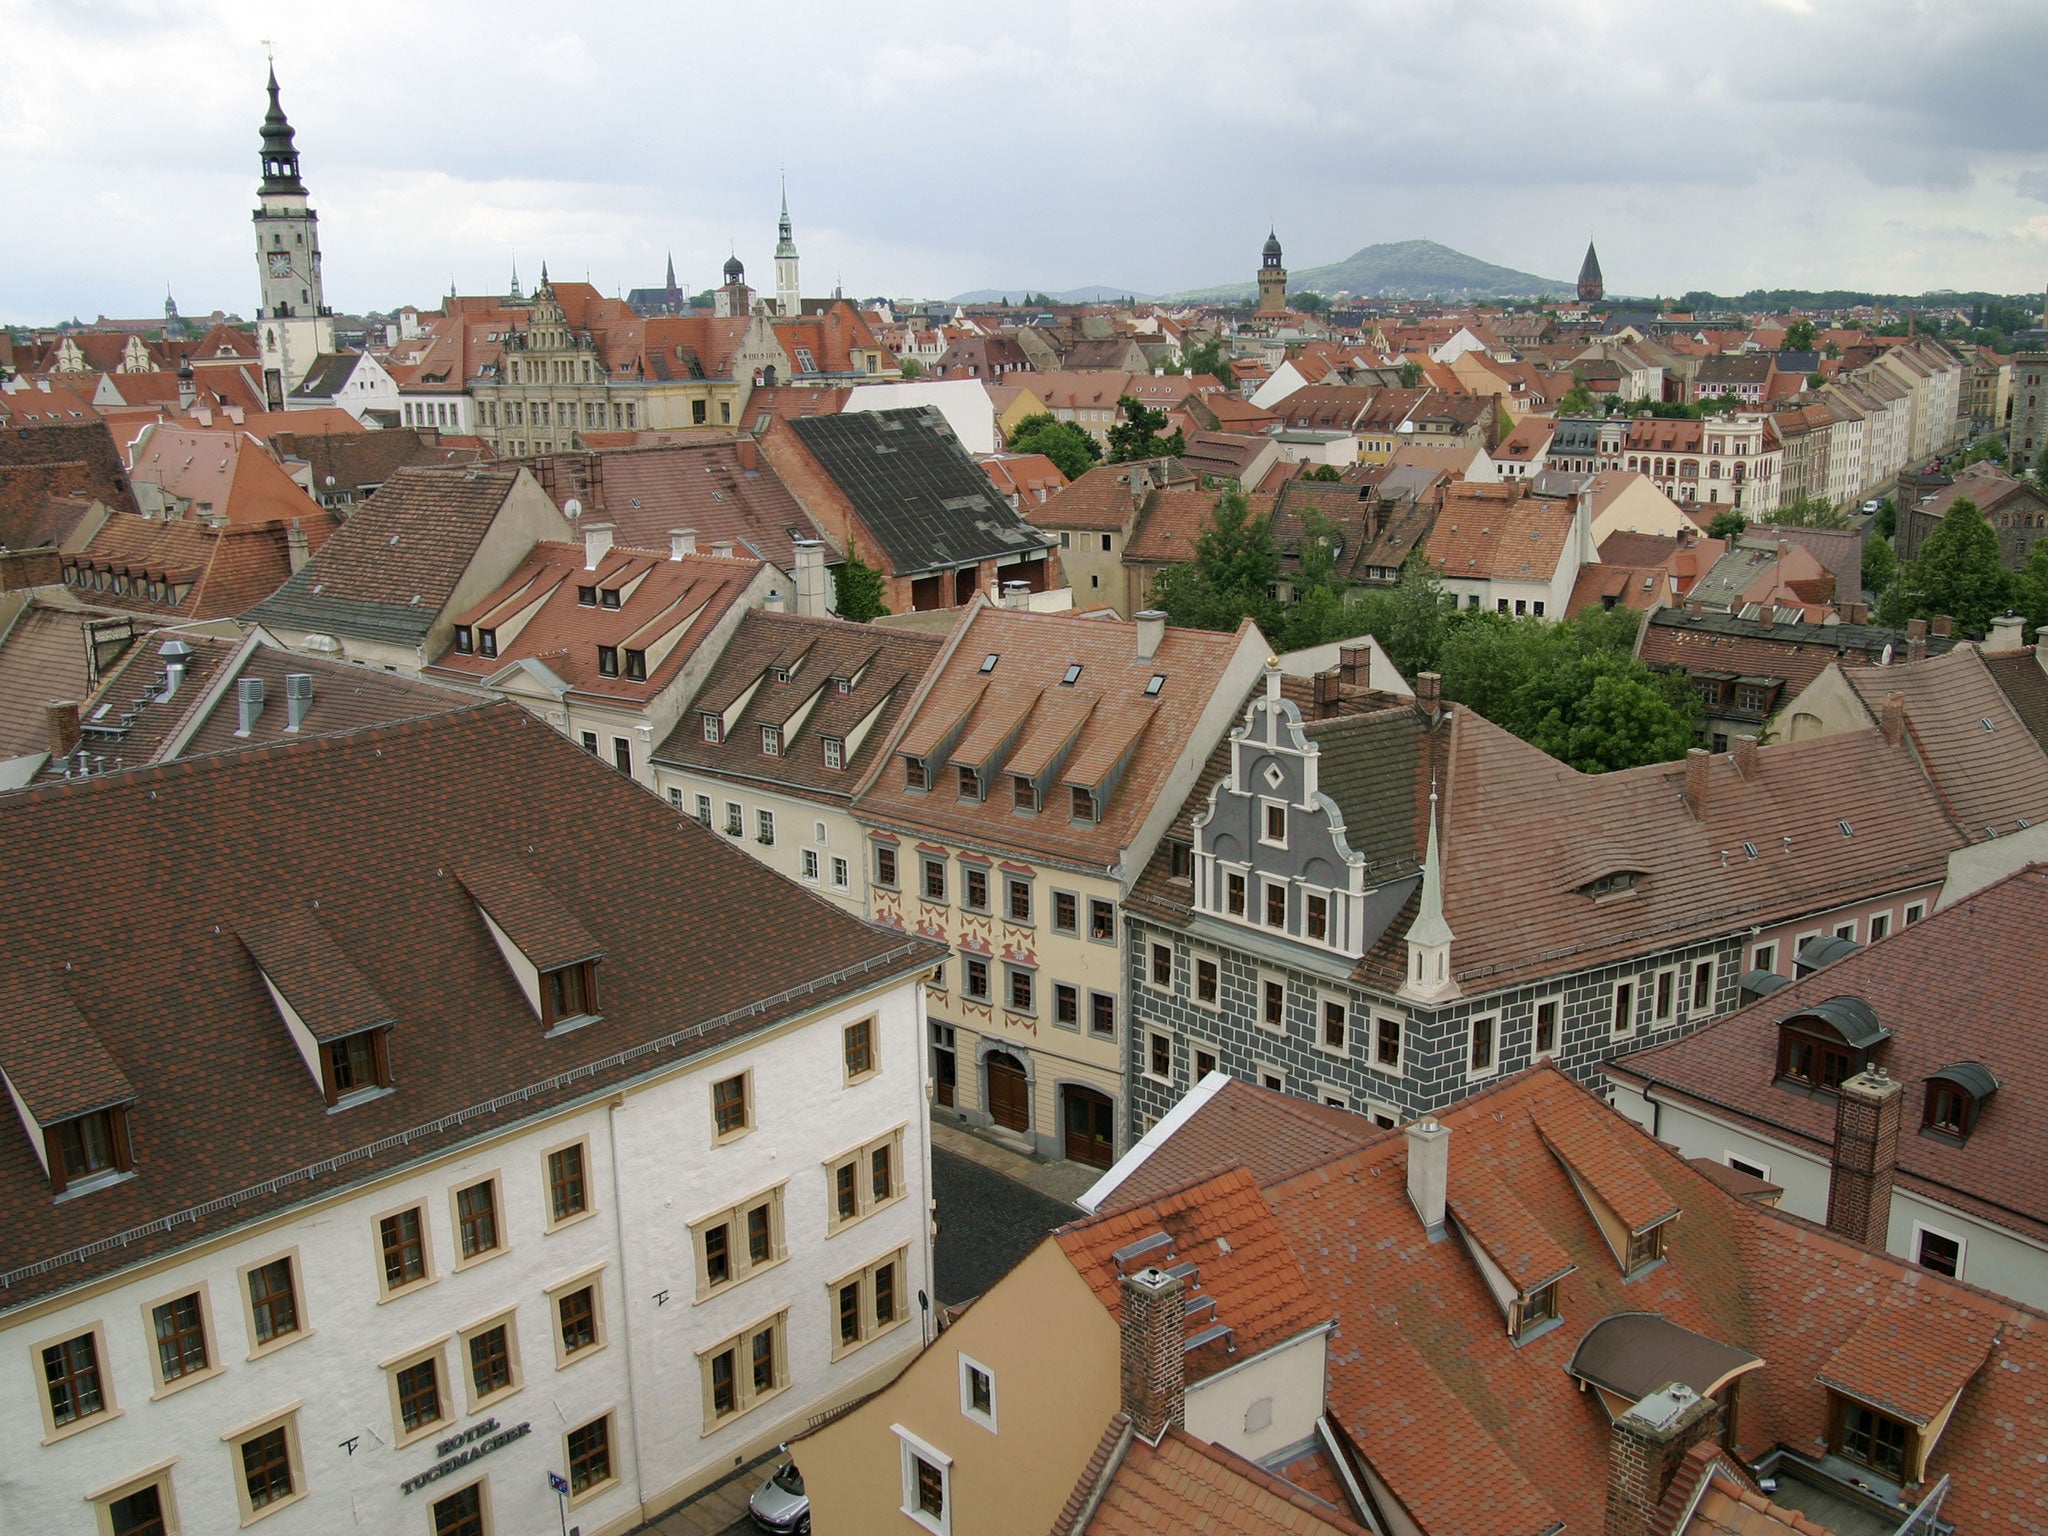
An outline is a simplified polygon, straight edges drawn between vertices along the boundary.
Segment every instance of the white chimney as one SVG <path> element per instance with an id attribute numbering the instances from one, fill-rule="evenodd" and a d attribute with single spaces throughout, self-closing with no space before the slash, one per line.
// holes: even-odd
<path id="1" fill-rule="evenodd" d="M 766 611 L 773 613 L 782 613 L 786 611 L 786 605 L 784 596 L 780 589 L 770 589 L 763 600 L 763 606 Z"/>
<path id="2" fill-rule="evenodd" d="M 1451 1132 L 1433 1117 L 1426 1117 L 1406 1127 L 1407 1155 L 1406 1181 L 1409 1197 L 1432 1238 L 1441 1233 L 1445 1224 L 1448 1183 L 1448 1145 Z"/>
<path id="3" fill-rule="evenodd" d="M 671 549 L 671 560 L 681 560 L 696 553 L 696 531 L 692 529 L 676 529 L 670 531 Z"/>
<path id="4" fill-rule="evenodd" d="M 735 551 L 735 543 L 729 539 L 720 539 L 713 542 L 711 546 L 711 551 L 714 556 L 722 558 L 732 558 Z"/>
<path id="5" fill-rule="evenodd" d="M 826 572 L 824 546 L 820 540 L 800 539 L 794 543 L 795 567 L 795 612 L 802 616 L 822 618 L 830 615 L 830 587 Z"/>
<path id="6" fill-rule="evenodd" d="M 310 709 L 313 698 L 313 677 L 309 674 L 288 674 L 285 679 L 288 716 L 287 730 L 292 733 L 299 732 Z"/>
<path id="7" fill-rule="evenodd" d="M 1028 582 L 1019 579 L 1001 582 L 1000 604 L 1003 608 L 1021 611 L 1028 610 L 1030 599 L 1030 587 Z"/>
<path id="8" fill-rule="evenodd" d="M 607 523 L 587 523 L 583 525 L 585 553 L 585 569 L 596 570 L 613 546 L 614 525 Z"/>
<path id="9" fill-rule="evenodd" d="M 1992 621 L 1983 649 L 1987 652 L 2017 651 L 2023 648 L 2023 617 L 2016 613 L 2008 612 L 1999 616 Z"/>
<path id="10" fill-rule="evenodd" d="M 238 682 L 238 728 L 233 735 L 243 738 L 250 736 L 264 706 L 264 686 L 261 678 L 244 678 Z"/>
<path id="11" fill-rule="evenodd" d="M 1136 657 L 1141 660 L 1149 660 L 1155 655 L 1164 635 L 1168 616 L 1163 610 L 1145 610 L 1135 614 L 1136 630 Z"/>

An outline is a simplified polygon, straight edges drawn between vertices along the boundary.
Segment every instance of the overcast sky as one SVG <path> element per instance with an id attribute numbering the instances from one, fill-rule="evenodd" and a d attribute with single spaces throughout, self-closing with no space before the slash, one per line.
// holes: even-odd
<path id="1" fill-rule="evenodd" d="M 2048 275 L 2048 5 L 2038 0 L 1618 0 L 1261 0 L 1012 0 L 679 0 L 645 4 L 336 0 L 310 5 L 212 0 L 0 0 L 0 322 L 156 313 L 168 285 L 186 314 L 254 310 L 257 283 L 250 235 L 268 37 L 321 227 L 329 303 L 345 311 L 433 303 L 448 290 L 502 292 L 516 255 L 521 276 L 587 277 L 608 293 L 658 283 L 668 251 L 686 288 L 709 287 L 731 244 L 757 287 L 771 287 L 778 172 L 786 167 L 806 292 L 901 296 L 1102 283 L 1156 293 L 1250 276 L 1270 218 L 1296 271 L 1376 242 L 1428 237 L 1509 267 L 1570 279 L 1592 232 L 1615 293 L 1739 292 L 1755 285 L 2040 291 Z"/>

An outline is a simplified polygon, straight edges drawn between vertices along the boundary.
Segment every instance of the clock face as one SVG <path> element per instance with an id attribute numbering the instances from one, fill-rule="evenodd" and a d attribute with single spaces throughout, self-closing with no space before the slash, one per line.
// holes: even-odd
<path id="1" fill-rule="evenodd" d="M 291 270 L 291 259 L 289 253 L 282 251 L 273 251 L 268 254 L 268 270 L 273 277 L 284 277 L 289 275 Z"/>

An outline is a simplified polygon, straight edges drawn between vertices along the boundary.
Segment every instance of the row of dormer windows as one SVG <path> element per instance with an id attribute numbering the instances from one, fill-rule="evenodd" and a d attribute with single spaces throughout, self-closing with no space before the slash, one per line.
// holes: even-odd
<path id="1" fill-rule="evenodd" d="M 1069 784 L 1069 819 L 1073 824 L 1092 825 L 1100 818 L 1098 798 L 1092 787 Z M 1012 810 L 1035 815 L 1042 807 L 1043 796 L 1038 781 L 1027 775 L 1010 775 Z M 956 797 L 962 802 L 981 803 L 987 799 L 987 786 L 980 771 L 971 765 L 955 764 Z M 932 787 L 932 771 L 927 759 L 907 754 L 904 758 L 904 787 L 911 792 L 924 793 Z"/>

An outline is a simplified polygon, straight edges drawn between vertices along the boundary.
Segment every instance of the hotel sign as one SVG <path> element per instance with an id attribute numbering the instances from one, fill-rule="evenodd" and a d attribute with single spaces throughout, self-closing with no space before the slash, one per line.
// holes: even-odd
<path id="1" fill-rule="evenodd" d="M 494 1417 L 458 1434 L 439 1441 L 434 1449 L 443 1459 L 421 1473 L 401 1482 L 401 1492 L 407 1495 L 530 1433 L 530 1421 L 502 1430 Z"/>

